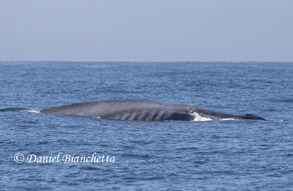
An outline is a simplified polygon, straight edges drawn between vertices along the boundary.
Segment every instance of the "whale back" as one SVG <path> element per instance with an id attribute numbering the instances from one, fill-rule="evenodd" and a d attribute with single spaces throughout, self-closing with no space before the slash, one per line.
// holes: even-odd
<path id="1" fill-rule="evenodd" d="M 239 115 L 239 118 L 242 119 L 246 119 L 261 120 L 265 120 L 265 119 L 259 116 L 251 114 L 246 114 L 242 115 Z"/>
<path id="2" fill-rule="evenodd" d="M 99 118 L 111 119 L 120 120 L 131 120 L 154 121 L 181 120 L 188 121 L 192 120 L 193 116 L 189 113 L 187 105 L 181 104 L 177 104 L 164 102 L 143 100 L 103 100 L 99 101 L 93 101 L 73 103 L 47 108 L 41 109 L 40 112 L 43 113 L 49 113 L 81 116 Z"/>
<path id="3" fill-rule="evenodd" d="M 172 103 L 156 101 L 144 100 L 102 100 L 98 101 L 92 101 L 72 103 L 46 108 L 40 110 L 41 113 L 48 113 L 81 116 L 88 117 L 109 119 L 120 120 L 129 120 L 152 121 L 168 121 L 172 120 L 195 121 L 217 120 L 240 119 L 245 119 L 264 120 L 264 118 L 254 115 L 250 114 L 240 115 L 235 115 L 217 112 L 195 106 L 188 106 L 190 105 Z"/>

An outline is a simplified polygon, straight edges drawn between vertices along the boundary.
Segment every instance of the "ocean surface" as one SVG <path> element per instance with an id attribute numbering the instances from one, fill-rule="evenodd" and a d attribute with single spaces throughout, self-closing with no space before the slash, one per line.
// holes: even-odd
<path id="1" fill-rule="evenodd" d="M 252 62 L 234 63 L 216 62 L 212 63 L 190 62 L 159 63 L 101 62 L 0 62 L 0 190 L 58 190 L 62 191 L 79 190 L 197 190 L 255 190 L 278 191 L 293 190 L 293 63 L 256 63 Z M 264 117 L 267 121 L 247 120 L 190 122 L 175 121 L 163 122 L 121 121 L 37 113 L 17 112 L 20 107 L 36 111 L 42 108 L 66 103 L 101 99 L 147 99 L 195 105 L 220 112 L 235 114 L 250 113 Z"/>

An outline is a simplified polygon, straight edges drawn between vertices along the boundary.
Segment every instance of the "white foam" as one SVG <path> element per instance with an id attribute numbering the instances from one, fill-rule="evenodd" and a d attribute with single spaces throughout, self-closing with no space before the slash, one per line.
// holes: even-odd
<path id="1" fill-rule="evenodd" d="M 194 112 L 192 114 L 194 117 L 193 121 L 210 121 L 213 119 L 209 118 L 200 116 L 198 113 Z"/>
<path id="2" fill-rule="evenodd" d="M 33 113 L 40 113 L 40 111 L 36 110 L 20 110 L 20 112 L 24 112 Z"/>
<path id="3" fill-rule="evenodd" d="M 219 119 L 222 120 L 237 120 L 234 118 L 222 118 L 224 119 Z"/>

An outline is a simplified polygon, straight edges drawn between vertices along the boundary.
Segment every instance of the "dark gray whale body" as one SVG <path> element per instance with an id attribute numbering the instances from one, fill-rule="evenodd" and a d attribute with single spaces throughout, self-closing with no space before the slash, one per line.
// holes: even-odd
<path id="1" fill-rule="evenodd" d="M 244 119 L 265 120 L 264 118 L 254 115 L 249 114 L 241 115 L 234 115 L 216 112 L 195 106 L 191 106 L 183 104 L 170 103 L 166 102 L 143 100 L 102 100 L 100 101 L 92 101 L 72 103 L 53 107 L 45 108 L 40 110 L 41 113 L 48 113 L 68 115 L 82 116 L 87 117 L 108 119 L 119 120 L 129 120 L 152 121 L 171 121 L 175 120 L 188 121 L 196 121 L 219 120 L 240 119 Z"/>

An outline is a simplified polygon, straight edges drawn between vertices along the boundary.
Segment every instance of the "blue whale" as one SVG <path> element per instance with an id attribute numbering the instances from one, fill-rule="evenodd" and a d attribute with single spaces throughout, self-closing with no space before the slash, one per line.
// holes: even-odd
<path id="1" fill-rule="evenodd" d="M 173 121 L 177 120 L 186 121 L 198 121 L 221 120 L 246 119 L 259 120 L 265 120 L 264 118 L 254 115 L 250 114 L 240 115 L 235 115 L 222 113 L 213 111 L 195 106 L 157 101 L 143 100 L 102 100 L 98 101 L 91 101 L 71 103 L 42 109 L 39 112 L 44 113 L 58 114 L 79 116 L 97 118 L 117 120 L 127 120 L 150 121 Z"/>

